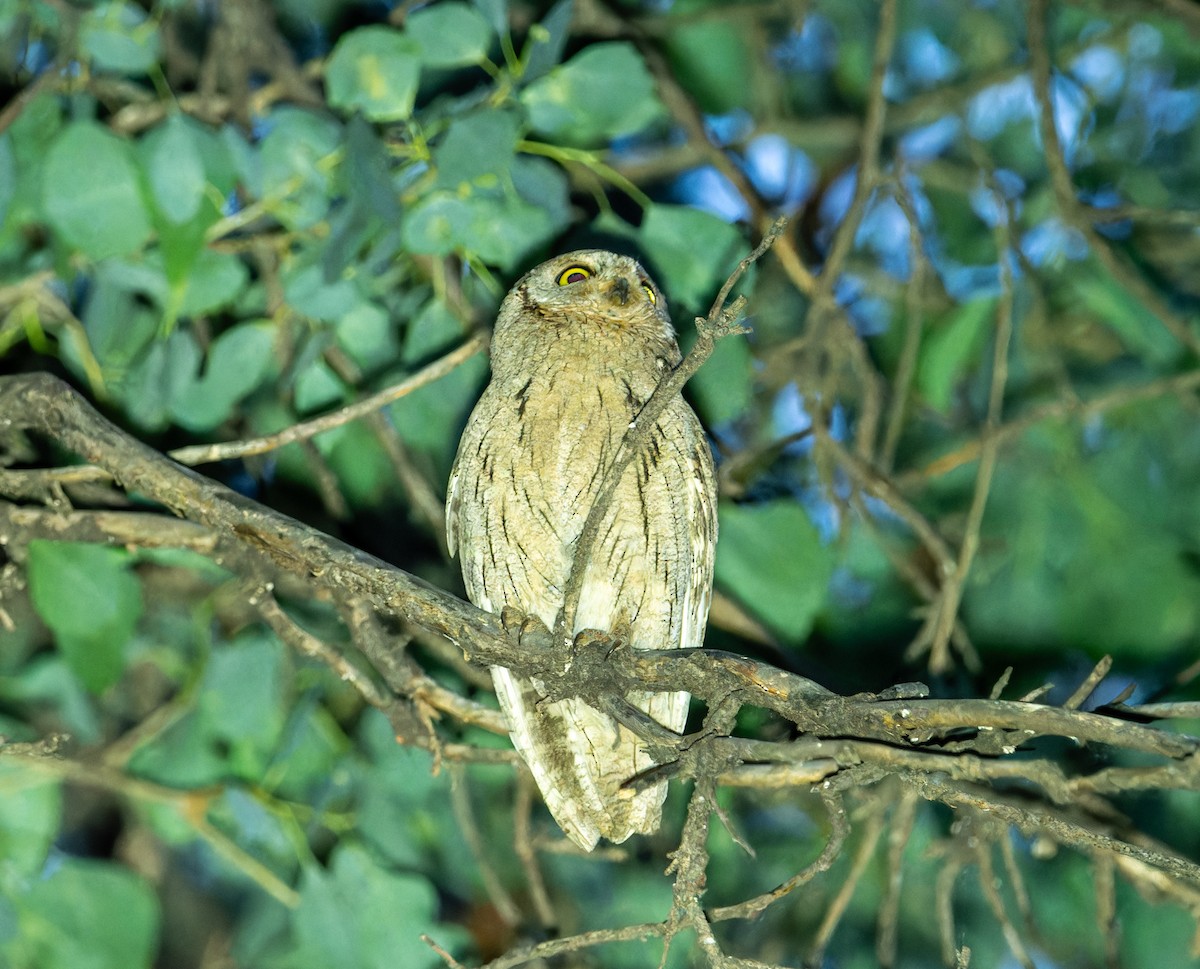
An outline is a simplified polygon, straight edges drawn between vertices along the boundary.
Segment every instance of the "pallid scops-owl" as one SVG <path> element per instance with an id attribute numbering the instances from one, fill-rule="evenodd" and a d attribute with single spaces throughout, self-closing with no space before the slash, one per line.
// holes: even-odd
<path id="1" fill-rule="evenodd" d="M 464 431 L 448 487 L 447 524 L 450 551 L 459 554 L 468 597 L 480 608 L 496 613 L 508 605 L 553 627 L 563 603 L 578 538 L 606 471 L 630 425 L 663 376 L 681 361 L 663 294 L 635 260 L 604 250 L 581 250 L 553 258 L 530 271 L 510 290 L 499 311 L 492 343 L 491 378 Z M 651 436 L 623 473 L 586 567 L 573 633 L 590 628 L 614 632 L 636 649 L 701 646 L 710 600 L 717 525 L 712 457 L 703 430 L 688 404 L 677 395 L 662 413 Z M 517 750 L 526 761 L 554 818 L 575 843 L 590 851 L 601 836 L 615 842 L 658 829 L 667 783 L 633 793 L 621 786 L 654 763 L 631 731 L 577 698 L 547 702 L 537 684 L 494 666 L 493 680 Z M 684 730 L 689 700 L 687 693 L 640 693 L 626 698 L 672 731 Z"/>

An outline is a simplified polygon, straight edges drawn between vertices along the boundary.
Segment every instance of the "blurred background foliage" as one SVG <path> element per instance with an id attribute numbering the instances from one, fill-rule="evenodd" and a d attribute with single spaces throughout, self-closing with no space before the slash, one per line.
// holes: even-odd
<path id="1" fill-rule="evenodd" d="M 1135 700 L 1195 698 L 1200 607 L 1200 436 L 1195 395 L 1200 301 L 1200 8 L 1184 3 L 901 0 L 880 93 L 872 83 L 881 7 L 865 0 L 462 2 L 0 0 L 0 370 L 62 373 L 114 418 L 160 449 L 267 434 L 399 381 L 485 325 L 514 278 L 550 253 L 595 243 L 639 253 L 668 294 L 685 346 L 721 282 L 778 213 L 792 217 L 787 235 L 744 284 L 752 333 L 725 342 L 687 390 L 714 439 L 723 484 L 717 603 L 708 643 L 761 656 L 849 693 L 929 675 L 939 693 L 984 696 L 1006 665 L 1016 668 L 1009 696 L 1054 680 L 1060 698 L 1106 652 L 1119 675 L 1100 703 L 1130 683 Z M 426 753 L 396 746 L 384 721 L 325 668 L 287 652 L 248 611 L 230 574 L 198 555 L 41 540 L 9 553 L 0 630 L 0 734 L 14 742 L 69 732 L 72 756 L 35 766 L 0 761 L 0 964 L 18 967 L 435 966 L 421 932 L 466 960 L 488 959 L 538 934 L 513 844 L 514 773 L 506 765 L 434 766 Z M 385 421 L 357 422 L 260 457 L 203 467 L 240 490 L 457 592 L 457 567 L 443 555 L 439 504 L 460 429 L 487 373 L 482 354 L 386 408 Z M 542 854 L 562 933 L 664 918 L 671 902 L 663 859 L 678 831 L 682 801 L 674 790 L 663 832 L 629 847 L 622 861 Z M 784 881 L 819 853 L 827 822 L 806 791 L 724 793 L 755 858 L 714 832 L 708 900 L 724 905 Z M 1027 941 L 1043 967 L 1101 965 L 1102 942 L 1065 927 L 1096 922 L 1087 861 L 1015 838 L 1014 863 L 1038 881 Z M 899 964 L 926 966 L 936 957 L 933 886 L 953 835 L 949 812 L 925 808 L 906 847 Z M 719 927 L 731 952 L 797 966 L 852 860 L 848 858 L 760 919 Z M 1184 912 L 1120 888 L 1122 965 L 1185 965 L 1194 924 Z M 921 631 L 943 564 L 912 525 L 916 516 L 953 552 L 972 546 L 954 650 L 929 653 Z M 875 966 L 873 927 L 886 869 L 873 861 L 828 949 L 828 966 Z M 1181 795 L 1122 804 L 1138 822 L 1193 858 L 1200 852 L 1194 800 Z M 976 881 L 962 875 L 956 897 L 960 929 L 981 967 L 1002 964 L 1005 945 Z M 656 965 L 659 946 L 627 942 L 562 965 Z M 1040 105 L 1029 18 L 1043 23 L 1052 69 Z M 291 608 L 330 642 L 346 635 L 316 603 Z M 484 698 L 477 682 L 424 656 L 439 680 Z M 446 721 L 445 735 L 490 748 L 505 741 Z M 986 477 L 978 460 L 994 439 L 1000 448 Z M 676 944 L 668 965 L 691 965 L 687 944 Z M 489 872 L 462 831 L 478 830 Z M 552 824 L 539 808 L 534 829 L 552 841 Z M 989 433 L 989 394 L 1003 395 Z M 1051 103 L 1055 146 L 1040 121 Z"/>

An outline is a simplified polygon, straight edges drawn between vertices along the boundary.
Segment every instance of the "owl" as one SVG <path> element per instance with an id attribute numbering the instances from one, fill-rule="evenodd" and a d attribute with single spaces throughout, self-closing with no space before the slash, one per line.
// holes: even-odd
<path id="1" fill-rule="evenodd" d="M 450 552 L 459 555 L 468 598 L 480 608 L 497 613 L 508 605 L 553 627 L 561 609 L 581 530 L 625 433 L 662 377 L 681 361 L 664 296 L 636 260 L 604 250 L 582 250 L 555 257 L 530 271 L 509 291 L 500 308 L 492 340 L 491 379 L 464 429 L 448 488 L 447 525 Z M 592 628 L 612 632 L 635 648 L 659 649 L 702 645 L 710 601 L 717 526 L 713 459 L 700 423 L 686 402 L 678 395 L 663 411 L 640 453 L 626 466 L 584 568 L 582 592 L 572 633 Z M 666 781 L 633 794 L 621 785 L 654 764 L 642 744 L 625 726 L 577 698 L 548 702 L 538 680 L 520 678 L 503 667 L 492 668 L 493 681 L 516 748 L 527 763 L 555 820 L 576 845 L 590 851 L 601 836 L 615 843 L 657 829 L 666 792 Z M 689 694 L 641 692 L 625 698 L 675 733 L 685 728 Z"/>

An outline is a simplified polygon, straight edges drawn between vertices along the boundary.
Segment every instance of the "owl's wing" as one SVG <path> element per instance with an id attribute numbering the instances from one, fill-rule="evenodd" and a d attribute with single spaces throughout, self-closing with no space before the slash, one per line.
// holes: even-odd
<path id="1" fill-rule="evenodd" d="M 684 520 L 688 521 L 691 556 L 691 568 L 684 599 L 679 647 L 702 647 L 710 604 L 718 527 L 717 518 L 717 488 L 711 451 L 698 422 L 694 418 L 697 434 L 692 453 L 692 467 L 694 472 L 688 479 L 687 512 Z"/>
<path id="2" fill-rule="evenodd" d="M 684 454 L 688 473 L 684 474 L 682 520 L 688 523 L 689 568 L 682 581 L 683 589 L 678 640 L 666 645 L 677 648 L 702 647 L 710 604 L 717 532 L 717 507 L 715 475 L 711 452 L 701 427 L 689 410 L 684 417 L 685 425 L 694 430 L 689 436 L 691 447 Z M 681 734 L 686 726 L 690 697 L 686 692 L 637 694 L 627 698 L 660 723 Z M 639 793 L 633 830 L 651 830 L 656 827 L 666 788 L 665 782 L 659 789 L 652 788 Z"/>
<path id="3" fill-rule="evenodd" d="M 455 557 L 459 543 L 459 519 L 461 508 L 461 498 L 459 494 L 460 469 L 459 465 L 462 452 L 461 445 L 450 474 L 447 488 L 445 522 L 448 551 L 451 558 Z"/>

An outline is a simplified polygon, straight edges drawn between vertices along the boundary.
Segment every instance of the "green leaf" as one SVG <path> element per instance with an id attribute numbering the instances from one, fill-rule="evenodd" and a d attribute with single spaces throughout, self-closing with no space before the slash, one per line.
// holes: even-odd
<path id="1" fill-rule="evenodd" d="M 0 677 L 0 696 L 7 701 L 18 701 L 33 709 L 52 709 L 57 722 L 77 741 L 86 746 L 102 742 L 102 731 L 93 697 L 81 684 L 60 652 L 54 652 L 34 657 L 14 674 Z"/>
<path id="2" fill-rule="evenodd" d="M 18 964 L 48 969 L 139 969 L 153 965 L 158 933 L 159 913 L 154 893 L 140 878 L 114 864 L 64 857 L 47 878 L 33 883 L 19 899 L 19 936 L 16 942 L 26 959 Z"/>
<path id="3" fill-rule="evenodd" d="M 159 325 L 156 315 L 139 305 L 135 294 L 148 292 L 143 286 L 133 284 L 122 261 L 113 259 L 100 266 L 95 274 L 91 294 L 83 314 L 83 322 L 89 346 L 108 379 L 120 379 L 153 338 Z M 165 288 L 159 274 L 151 273 L 151 279 L 139 278 L 137 282 Z"/>
<path id="4" fill-rule="evenodd" d="M 1130 353 L 1143 357 L 1152 365 L 1171 365 L 1181 357 L 1182 351 L 1179 342 L 1155 315 L 1147 309 L 1142 301 L 1133 297 L 1126 288 L 1095 263 L 1087 263 L 1065 280 L 1065 299 L 1071 299 L 1082 312 L 1094 314 L 1114 332 Z"/>
<path id="5" fill-rule="evenodd" d="M 325 218 L 331 203 L 333 183 L 331 159 L 341 146 L 341 127 L 329 119 L 301 109 L 286 107 L 273 112 L 270 119 L 270 129 L 263 141 L 259 155 L 262 175 L 262 195 L 271 203 L 271 210 L 287 227 L 295 229 L 308 228 Z"/>
<path id="6" fill-rule="evenodd" d="M 477 64 L 486 59 L 493 35 L 492 29 L 485 18 L 474 8 L 464 3 L 448 1 L 418 9 L 409 15 L 405 22 L 405 31 L 418 45 L 421 63 L 433 67 L 454 67 Z"/>
<path id="7" fill-rule="evenodd" d="M 417 969 L 442 965 L 440 958 L 421 944 L 420 934 L 434 931 L 438 937 L 462 938 L 448 926 L 436 926 L 437 897 L 428 880 L 410 873 L 390 872 L 379 865 L 362 846 L 344 841 L 335 849 L 329 872 L 313 867 L 306 869 L 302 880 L 301 900 L 293 925 L 296 944 L 295 957 L 298 964 L 318 966 L 354 966 L 363 969 L 395 969 L 397 952 L 405 953 L 404 965 Z"/>
<path id="8" fill-rule="evenodd" d="M 671 301 L 694 313 L 705 309 L 729 274 L 749 249 L 737 228 L 707 212 L 684 206 L 654 204 L 648 209 L 638 233 L 638 240 L 659 282 Z"/>
<path id="9" fill-rule="evenodd" d="M 335 47 L 327 65 L 326 80 L 330 103 L 348 113 L 358 110 L 371 121 L 395 121 L 410 117 L 414 103 L 419 79 L 421 49 L 417 42 L 398 31 L 381 25 L 356 29 L 342 36 Z"/>
<path id="10" fill-rule="evenodd" d="M 150 430 L 161 430 L 168 424 L 172 400 L 194 380 L 203 354 L 191 333 L 182 329 L 176 329 L 164 340 L 157 340 L 150 344 L 116 388 L 119 397 L 129 418 L 143 428 Z"/>
<path id="11" fill-rule="evenodd" d="M 148 134 L 142 144 L 148 178 L 157 207 L 166 219 L 175 224 L 190 221 L 198 212 L 207 190 L 207 180 L 199 141 L 193 129 L 195 122 L 179 114 L 172 114 L 165 123 Z"/>
<path id="12" fill-rule="evenodd" d="M 127 144 L 94 122 L 82 121 L 68 126 L 51 146 L 44 161 L 42 202 L 47 221 L 65 242 L 93 260 L 134 251 L 146 241 L 151 227 L 139 185 L 137 165 Z"/>
<path id="13" fill-rule="evenodd" d="M 562 226 L 546 208 L 532 204 L 510 195 L 499 198 L 472 198 L 463 249 L 489 264 L 495 265 L 506 271 L 512 270 L 528 252 L 557 234 Z"/>
<path id="14" fill-rule="evenodd" d="M 42 619 L 53 632 L 58 646 L 73 671 L 89 690 L 99 693 L 119 679 L 124 666 L 126 645 L 142 612 L 141 588 L 130 570 L 130 556 L 122 550 L 78 543 L 35 540 L 30 542 L 28 572 L 32 602 Z"/>
<path id="15" fill-rule="evenodd" d="M 443 302 L 434 298 L 427 303 L 406 327 L 402 361 L 409 365 L 417 365 L 446 351 L 463 337 L 463 326 Z"/>
<path id="16" fill-rule="evenodd" d="M 711 356 L 688 383 L 688 390 L 706 424 L 710 426 L 723 424 L 733 420 L 745 412 L 752 399 L 754 363 L 749 344 L 744 336 L 736 335 L 720 340 L 716 345 Z"/>
<path id="17" fill-rule="evenodd" d="M 471 207 L 467 200 L 447 192 L 439 191 L 430 194 L 417 203 L 408 213 L 402 227 L 402 238 L 406 249 L 412 253 L 439 256 L 449 255 L 469 237 L 469 228 L 471 221 Z"/>
<path id="18" fill-rule="evenodd" d="M 651 75 L 634 47 L 626 42 L 605 42 L 591 45 L 567 62 L 530 84 L 520 95 L 534 128 L 541 134 L 553 140 L 576 145 L 601 144 L 616 137 L 639 131 L 664 114 Z"/>
<path id="19" fill-rule="evenodd" d="M 530 30 L 526 45 L 524 80 L 528 83 L 539 78 L 560 62 L 570 30 L 574 7 L 574 0 L 558 0 L 535 28 Z"/>
<path id="20" fill-rule="evenodd" d="M 260 385 L 273 368 L 276 327 L 269 319 L 238 324 L 220 335 L 209 348 L 203 377 L 191 382 L 171 399 L 171 416 L 182 426 L 194 431 L 210 430 L 231 417 L 238 402 Z"/>
<path id="21" fill-rule="evenodd" d="M 373 303 L 361 302 L 352 307 L 337 321 L 336 330 L 338 342 L 359 367 L 367 371 L 374 371 L 392 363 L 397 359 L 399 349 L 396 330 L 388 313 Z"/>
<path id="22" fill-rule="evenodd" d="M 433 160 L 437 173 L 437 188 L 468 193 L 472 188 L 495 189 L 507 178 L 512 164 L 519 135 L 519 121 L 513 113 L 491 109 L 473 113 L 453 121 L 443 139 L 433 151 Z"/>
<path id="23" fill-rule="evenodd" d="M 505 188 L 472 190 L 464 193 L 441 190 L 432 192 L 411 209 L 401 229 L 405 247 L 411 252 L 435 255 L 463 252 L 505 269 L 512 269 L 531 251 L 560 232 L 569 218 L 565 178 L 561 172 L 540 159 L 516 158 L 513 163 L 512 183 L 518 192 Z"/>
<path id="24" fill-rule="evenodd" d="M 953 402 L 954 391 L 970 370 L 977 364 L 992 323 L 995 319 L 996 301 L 995 297 L 982 297 L 960 305 L 930 329 L 922 344 L 918 366 L 917 383 L 928 405 L 940 413 L 948 413 Z"/>
<path id="25" fill-rule="evenodd" d="M 229 751 L 230 771 L 250 780 L 259 780 L 270 758 L 284 724 L 282 676 L 282 648 L 278 642 L 267 634 L 246 632 L 225 646 L 214 649 L 204 673 L 197 704 L 203 735 L 210 745 L 216 742 Z"/>
<path id="26" fill-rule="evenodd" d="M 400 436 L 410 447 L 433 456 L 437 462 L 437 476 L 442 481 L 448 475 L 454 447 L 466 418 L 477 397 L 487 373 L 487 362 L 480 354 L 452 371 L 442 379 L 420 389 L 388 406 Z"/>
<path id="27" fill-rule="evenodd" d="M 722 114 L 750 104 L 752 97 L 754 69 L 757 62 L 741 25 L 753 22 L 739 16 L 713 17 L 687 22 L 673 23 L 663 34 L 670 63 L 678 80 L 695 98 L 705 113 Z M 671 9 L 674 13 L 686 18 L 687 13 L 677 4 Z"/>
<path id="28" fill-rule="evenodd" d="M 496 34 L 502 35 L 508 32 L 508 5 L 507 0 L 473 0 L 473 6 L 479 10 Z"/>
<path id="29" fill-rule="evenodd" d="M 47 855 L 58 833 L 62 812 L 62 791 L 60 783 L 53 778 L 35 779 L 19 764 L 0 761 L 0 789 L 5 793 L 0 799 L 0 858 L 4 859 L 5 875 L 0 881 L 14 877 L 21 880 L 33 879 L 42 871 Z"/>
<path id="30" fill-rule="evenodd" d="M 102 3 L 84 13 L 80 21 L 79 32 L 80 47 L 90 60 L 94 68 L 128 74 L 141 74 L 146 72 L 158 61 L 160 49 L 157 25 L 148 20 L 144 11 L 135 5 L 122 2 Z"/>
<path id="31" fill-rule="evenodd" d="M 370 768 L 363 770 L 359 785 L 359 800 L 357 812 L 357 830 L 383 852 L 389 861 L 409 867 L 418 866 L 435 830 L 437 817 L 450 793 L 446 774 L 434 775 L 432 761 L 427 752 L 397 743 L 394 732 L 378 712 L 372 710 L 365 714 L 359 726 L 360 742 L 371 758 Z"/>
<path id="32" fill-rule="evenodd" d="M 249 272 L 244 263 L 235 255 L 204 248 L 199 252 L 190 272 L 182 282 L 184 287 L 178 313 L 185 317 L 195 317 L 207 314 L 233 303 L 240 295 L 249 281 Z"/>
<path id="33" fill-rule="evenodd" d="M 716 582 L 785 641 L 799 643 L 806 639 L 825 599 L 834 564 L 832 550 L 821 542 L 819 534 L 802 507 L 792 501 L 778 500 L 759 505 L 738 505 L 722 502 L 719 509 L 720 533 L 716 561 Z"/>

